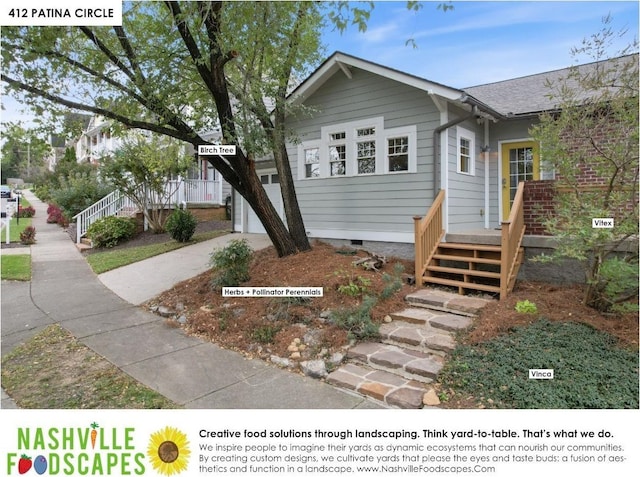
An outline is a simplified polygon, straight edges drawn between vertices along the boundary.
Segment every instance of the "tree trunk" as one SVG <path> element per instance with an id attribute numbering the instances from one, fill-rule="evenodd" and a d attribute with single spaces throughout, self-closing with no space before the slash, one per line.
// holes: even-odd
<path id="1" fill-rule="evenodd" d="M 306 251 L 311 249 L 298 202 L 287 152 L 285 144 L 279 144 L 274 150 L 274 156 L 280 180 L 280 185 L 289 232 L 296 246 L 299 251 Z"/>
<path id="2" fill-rule="evenodd" d="M 276 250 L 279 257 L 295 254 L 298 250 L 294 241 L 267 195 L 265 190 L 256 174 L 250 174 L 246 183 L 246 190 L 239 192 L 247 201 L 254 211 L 264 227 Z"/>

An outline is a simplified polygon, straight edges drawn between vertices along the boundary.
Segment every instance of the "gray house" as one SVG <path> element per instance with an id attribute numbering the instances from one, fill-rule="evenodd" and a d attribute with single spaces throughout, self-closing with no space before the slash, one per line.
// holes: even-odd
<path id="1" fill-rule="evenodd" d="M 460 290 L 473 289 L 504 294 L 513 286 L 523 254 L 522 243 L 526 222 L 533 218 L 526 213 L 524 184 L 535 182 L 548 185 L 554 173 L 541 168 L 538 146 L 527 133 L 541 112 L 554 109 L 546 95 L 545 79 L 566 76 L 568 69 L 463 89 L 457 89 L 342 53 L 336 52 L 316 69 L 290 96 L 291 103 L 304 105 L 307 112 L 289 118 L 287 126 L 298 134 L 288 149 L 299 202 L 309 236 L 341 244 L 347 244 L 416 258 L 416 280 L 457 286 Z M 263 232 L 261 225 L 243 199 L 237 197 L 234 218 L 235 229 L 244 232 Z M 283 211 L 277 173 L 266 164 L 259 174 L 277 209 Z M 463 236 L 472 236 L 475 240 L 462 240 Z M 538 232 L 537 227 L 528 227 L 530 232 Z"/>

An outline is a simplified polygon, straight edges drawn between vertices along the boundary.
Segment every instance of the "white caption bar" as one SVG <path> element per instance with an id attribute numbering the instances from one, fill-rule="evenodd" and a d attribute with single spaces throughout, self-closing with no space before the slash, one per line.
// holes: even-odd
<path id="1" fill-rule="evenodd" d="M 236 145 L 198 145 L 198 155 L 236 155 Z"/>
<path id="2" fill-rule="evenodd" d="M 592 218 L 592 228 L 614 228 L 614 219 L 612 218 Z"/>
<path id="3" fill-rule="evenodd" d="M 223 287 L 222 292 L 222 297 L 323 297 L 323 287 Z"/>
<path id="4" fill-rule="evenodd" d="M 529 379 L 554 379 L 554 369 L 530 369 L 529 372 Z"/>
<path id="5" fill-rule="evenodd" d="M 122 25 L 122 0 L 93 0 L 89 6 L 87 0 L 59 0 L 55 2 L 48 0 L 24 0 L 16 4 L 8 1 L 0 7 L 0 24 L 4 26 L 115 26 Z"/>

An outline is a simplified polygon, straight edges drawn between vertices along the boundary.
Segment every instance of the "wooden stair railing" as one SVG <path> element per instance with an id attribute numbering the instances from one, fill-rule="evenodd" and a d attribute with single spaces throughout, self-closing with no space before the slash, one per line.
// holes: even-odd
<path id="1" fill-rule="evenodd" d="M 445 191 L 441 189 L 424 218 L 419 216 L 414 216 L 415 252 L 415 281 L 417 286 L 422 286 L 423 282 L 422 278 L 427 270 L 427 267 L 436 251 L 445 234 L 443 223 L 443 203 L 445 196 Z"/>
<path id="2" fill-rule="evenodd" d="M 520 182 L 515 195 L 508 220 L 501 223 L 501 257 L 500 300 L 504 299 L 513 288 L 519 269 L 522 259 L 520 250 L 525 230 L 523 206 L 524 182 Z"/>

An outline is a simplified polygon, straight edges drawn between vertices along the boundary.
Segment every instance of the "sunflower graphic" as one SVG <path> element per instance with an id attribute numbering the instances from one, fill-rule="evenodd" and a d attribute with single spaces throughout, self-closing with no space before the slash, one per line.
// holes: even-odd
<path id="1" fill-rule="evenodd" d="M 182 472 L 187 468 L 190 453 L 188 440 L 186 434 L 175 428 L 167 426 L 163 429 L 151 435 L 147 452 L 152 465 L 157 472 L 168 476 Z"/>

